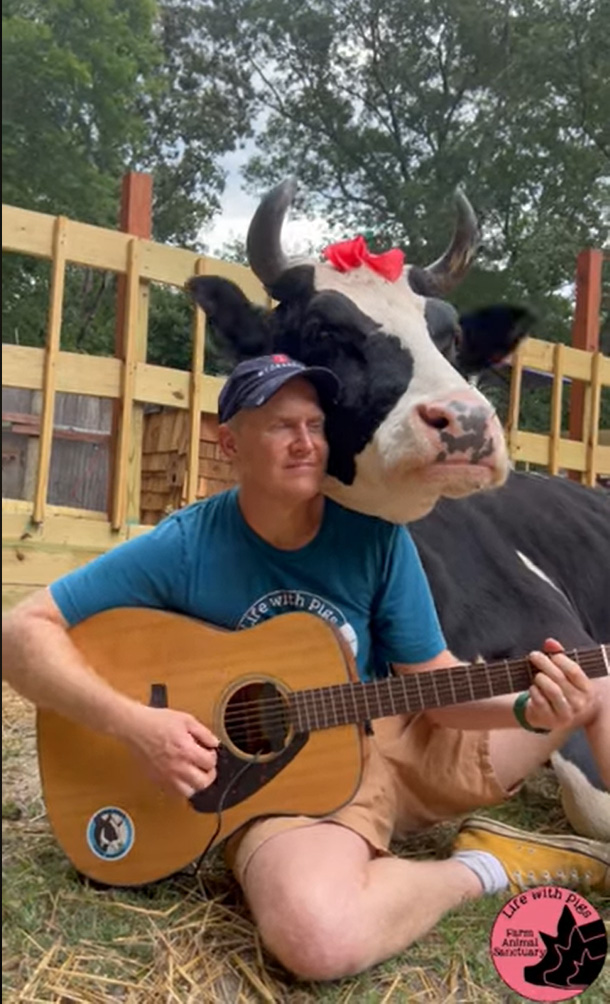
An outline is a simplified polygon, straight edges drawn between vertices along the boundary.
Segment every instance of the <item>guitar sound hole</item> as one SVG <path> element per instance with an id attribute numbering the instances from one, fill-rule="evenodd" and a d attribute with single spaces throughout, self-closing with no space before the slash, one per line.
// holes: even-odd
<path id="1" fill-rule="evenodd" d="M 231 741 L 238 750 L 247 755 L 266 754 L 279 752 L 286 747 L 289 728 L 289 719 L 286 699 L 278 689 L 270 682 L 256 682 L 246 684 L 235 692 L 227 703 L 224 715 L 224 726 Z"/>

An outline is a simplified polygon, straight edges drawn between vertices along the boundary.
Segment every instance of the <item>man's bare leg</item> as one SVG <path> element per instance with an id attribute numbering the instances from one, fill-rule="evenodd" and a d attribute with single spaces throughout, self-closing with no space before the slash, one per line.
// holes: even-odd
<path id="1" fill-rule="evenodd" d="M 445 912 L 483 893 L 480 882 L 466 866 L 456 860 L 417 862 L 394 858 L 374 857 L 365 839 L 340 825 L 322 823 L 273 836 L 255 852 L 245 875 L 244 890 L 266 946 L 286 968 L 304 979 L 329 980 L 351 975 L 397 953 L 431 929 Z"/>
<path id="2" fill-rule="evenodd" d="M 305 979 L 330 980 L 353 974 L 400 952 L 434 927 L 444 913 L 483 893 L 480 881 L 466 865 L 456 859 L 426 862 L 374 857 L 366 841 L 348 829 L 334 824 L 320 824 L 276 835 L 260 847 L 252 857 L 244 881 L 244 890 L 266 946 L 286 968 Z M 567 732 L 554 732 L 546 736 L 506 730 L 491 733 L 491 758 L 500 783 L 508 790 L 549 759 L 550 754 L 564 742 Z"/>

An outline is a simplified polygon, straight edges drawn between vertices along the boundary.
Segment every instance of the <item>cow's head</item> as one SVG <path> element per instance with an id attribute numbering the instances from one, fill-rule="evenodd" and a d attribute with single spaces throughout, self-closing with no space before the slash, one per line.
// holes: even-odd
<path id="1" fill-rule="evenodd" d="M 471 208 L 463 193 L 457 195 L 458 221 L 453 240 L 444 255 L 429 268 L 408 267 L 392 282 L 365 265 L 341 272 L 328 262 L 286 258 L 280 243 L 281 226 L 296 189 L 292 179 L 275 188 L 263 199 L 250 225 L 247 244 L 251 268 L 278 304 L 272 311 L 253 306 L 237 286 L 216 276 L 193 277 L 187 286 L 234 360 L 277 351 L 307 363 L 328 366 L 339 376 L 343 388 L 339 403 L 326 419 L 330 451 L 325 493 L 350 508 L 400 523 L 422 517 L 441 496 L 457 497 L 504 483 L 508 467 L 503 431 L 492 406 L 465 378 L 510 353 L 525 332 L 532 318 L 521 308 L 494 307 L 462 318 L 442 298 L 465 274 L 476 252 L 479 231 Z"/>

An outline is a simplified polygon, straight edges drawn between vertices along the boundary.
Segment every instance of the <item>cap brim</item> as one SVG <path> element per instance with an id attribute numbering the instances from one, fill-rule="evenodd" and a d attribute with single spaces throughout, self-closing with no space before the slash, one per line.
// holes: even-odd
<path id="1" fill-rule="evenodd" d="M 259 404 L 265 403 L 285 384 L 290 380 L 299 379 L 307 380 L 313 385 L 317 392 L 323 407 L 328 407 L 337 401 L 341 385 L 339 380 L 332 371 L 323 367 L 309 367 L 303 370 L 290 373 L 278 373 L 277 377 L 266 386 L 264 394 L 264 401 Z"/>

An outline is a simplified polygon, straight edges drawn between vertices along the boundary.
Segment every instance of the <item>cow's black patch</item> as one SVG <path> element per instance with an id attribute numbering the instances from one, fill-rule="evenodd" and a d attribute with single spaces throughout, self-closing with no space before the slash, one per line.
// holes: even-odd
<path id="1" fill-rule="evenodd" d="M 313 296 L 304 311 L 291 302 L 281 304 L 277 310 L 277 332 L 274 338 L 275 350 L 294 356 L 309 365 L 321 365 L 332 369 L 341 380 L 342 388 L 337 406 L 327 413 L 326 429 L 329 446 L 328 473 L 345 484 L 353 484 L 356 472 L 355 459 L 373 437 L 375 432 L 408 388 L 413 372 L 413 357 L 397 337 L 384 332 L 378 324 L 340 293 L 325 291 Z"/>
<path id="2" fill-rule="evenodd" d="M 207 320 L 213 330 L 215 338 L 227 362 L 235 364 L 242 359 L 269 353 L 272 349 L 272 314 L 267 310 L 251 303 L 238 286 L 232 282 L 217 276 L 194 276 L 187 282 L 187 290 L 201 309 L 205 312 Z"/>
<path id="3" fill-rule="evenodd" d="M 425 320 L 430 337 L 439 351 L 455 366 L 457 362 L 458 351 L 460 346 L 462 334 L 457 312 L 450 303 L 434 298 L 428 298 L 425 304 Z"/>
<path id="4" fill-rule="evenodd" d="M 474 374 L 500 362 L 513 352 L 516 347 L 526 334 L 531 331 L 535 323 L 535 317 L 530 310 L 519 306 L 501 305 L 494 305 L 460 316 L 461 335 L 456 363 L 458 369 L 465 374 Z"/>
<path id="5" fill-rule="evenodd" d="M 513 472 L 502 490 L 476 493 L 464 499 L 441 499 L 430 514 L 409 526 L 430 582 L 448 647 L 460 658 L 471 660 L 481 655 L 484 659 L 516 658 L 540 647 L 547 637 L 557 637 L 567 648 L 588 648 L 607 641 L 610 618 L 607 577 L 610 566 L 610 495 L 600 490 L 589 489 L 570 480 Z M 517 554 L 519 550 L 556 584 L 554 588 L 529 569 Z"/>
<path id="6" fill-rule="evenodd" d="M 337 405 L 327 416 L 327 434 L 330 448 L 328 472 L 346 485 L 352 484 L 356 475 L 356 459 L 402 396 L 406 393 L 413 375 L 413 355 L 397 335 L 383 330 L 381 324 L 358 308 L 352 300 L 337 291 L 315 289 L 315 268 L 308 263 L 287 269 L 270 290 L 278 305 L 271 311 L 251 304 L 236 285 L 217 276 L 193 277 L 186 287 L 205 313 L 230 362 L 274 351 L 283 352 L 310 365 L 324 365 L 333 370 L 342 382 L 343 390 Z M 531 314 L 519 307 L 490 307 L 459 319 L 452 306 L 431 296 L 425 307 L 425 317 L 431 339 L 439 350 L 458 370 L 478 370 L 507 356 L 532 322 Z M 485 436 L 486 420 L 476 412 L 462 423 L 462 434 L 449 429 L 442 432 L 443 447 L 439 459 L 456 452 L 470 452 L 476 464 L 494 450 L 491 438 Z M 409 275 L 412 287 L 423 292 L 429 279 L 424 271 L 411 268 Z"/>

